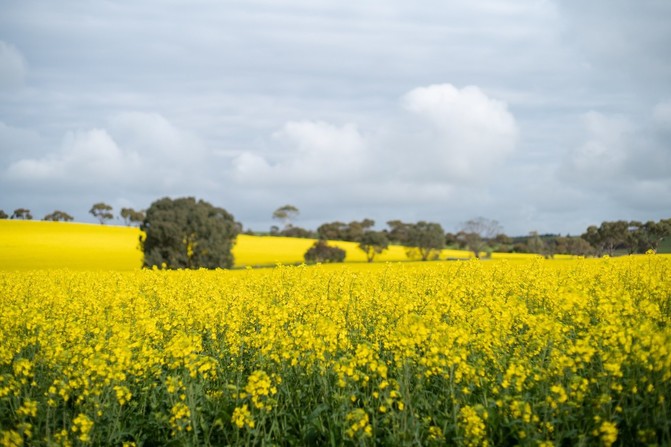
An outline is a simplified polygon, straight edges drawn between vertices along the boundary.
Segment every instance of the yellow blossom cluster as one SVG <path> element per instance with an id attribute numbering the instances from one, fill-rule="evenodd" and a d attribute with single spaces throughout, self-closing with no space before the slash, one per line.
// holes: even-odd
<path id="1" fill-rule="evenodd" d="M 448 441 L 462 446 L 509 445 L 662 445 L 671 443 L 669 400 L 671 396 L 671 258 L 657 255 L 602 259 L 552 260 L 542 259 L 280 267 L 254 270 L 94 272 L 57 270 L 0 272 L 0 445 L 138 445 L 147 444 L 198 445 L 331 445 L 352 444 L 421 445 Z"/>

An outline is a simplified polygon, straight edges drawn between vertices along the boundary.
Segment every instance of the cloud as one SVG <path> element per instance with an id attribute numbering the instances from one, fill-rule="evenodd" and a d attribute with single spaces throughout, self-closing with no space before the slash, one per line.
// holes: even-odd
<path id="1" fill-rule="evenodd" d="M 287 185 L 329 185 L 358 177 L 367 162 L 367 142 L 354 124 L 347 124 L 340 126 L 320 121 L 293 121 L 287 123 L 278 131 L 273 134 L 273 151 L 265 156 L 246 151 L 234 158 L 232 163 L 235 177 L 239 183 L 258 185 L 282 184 Z"/>
<path id="2" fill-rule="evenodd" d="M 629 121 L 622 117 L 610 117 L 594 111 L 590 111 L 582 117 L 587 136 L 587 140 L 572 152 L 566 166 L 566 173 L 577 180 L 588 183 L 606 180 L 621 174 L 627 159 L 628 139 L 633 127 Z"/>
<path id="3" fill-rule="evenodd" d="M 24 58 L 18 49 L 12 45 L 0 40 L 0 90 L 12 89 L 20 86 L 23 84 L 26 72 L 26 66 Z"/>
<path id="4" fill-rule="evenodd" d="M 475 183 L 514 151 L 518 136 L 518 130 L 514 116 L 509 112 L 504 102 L 490 98 L 476 86 L 470 86 L 459 89 L 450 84 L 441 84 L 413 89 L 401 98 L 404 109 L 422 119 L 422 129 L 415 134 L 420 136 L 421 144 L 414 145 L 413 157 L 422 163 L 417 167 L 441 176 L 448 182 L 458 182 Z"/>
<path id="5" fill-rule="evenodd" d="M 637 209 L 671 207 L 671 148 L 668 142 L 668 127 L 666 104 L 660 104 L 654 108 L 651 120 L 638 124 L 628 118 L 621 116 L 607 115 L 593 111 L 584 115 L 583 120 L 586 136 L 585 142 L 569 152 L 558 172 L 560 178 L 569 182 L 572 186 L 599 193 L 619 204 Z"/>
<path id="6" fill-rule="evenodd" d="M 92 182 L 106 182 L 117 180 L 122 177 L 128 172 L 132 172 L 140 166 L 140 159 L 136 153 L 123 151 L 105 129 L 92 129 L 90 130 L 69 132 L 65 137 L 60 151 L 41 158 L 25 158 L 11 164 L 7 170 L 7 178 L 21 182 L 41 182 L 45 183 L 58 182 L 61 186 L 65 184 L 80 185 Z"/>
<path id="7" fill-rule="evenodd" d="M 660 102 L 654 107 L 653 112 L 653 119 L 659 127 L 664 129 L 671 130 L 671 102 Z"/>
<path id="8" fill-rule="evenodd" d="M 143 191 L 160 191 L 164 194 L 172 193 L 185 185 L 201 185 L 207 181 L 211 172 L 205 162 L 205 151 L 197 138 L 171 124 L 165 117 L 155 113 L 125 112 L 111 116 L 106 127 L 66 132 L 59 149 L 40 157 L 24 157 L 9 164 L 5 172 L 6 178 L 16 184 L 43 184 L 59 190 L 77 191 L 83 188 L 106 190 L 113 186 L 117 191 L 139 189 Z"/>
<path id="9" fill-rule="evenodd" d="M 232 160 L 235 179 L 241 184 L 254 185 L 267 185 L 271 184 L 324 186 L 347 181 L 361 183 L 401 181 L 407 185 L 417 185 L 421 191 L 451 190 L 452 184 L 469 184 L 476 183 L 514 150 L 518 132 L 513 115 L 508 111 L 505 103 L 489 98 L 478 87 L 467 87 L 461 90 L 449 84 L 443 84 L 413 89 L 401 98 L 400 105 L 415 120 L 396 127 L 392 121 L 379 123 L 377 127 L 362 133 L 355 124 L 337 125 L 321 121 L 290 121 L 273 134 L 270 151 L 260 152 L 244 151 Z"/>

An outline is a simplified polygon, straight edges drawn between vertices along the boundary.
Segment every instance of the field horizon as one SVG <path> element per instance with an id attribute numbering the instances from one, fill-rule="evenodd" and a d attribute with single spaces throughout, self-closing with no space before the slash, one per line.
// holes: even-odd
<path id="1" fill-rule="evenodd" d="M 142 268 L 142 253 L 139 248 L 140 231 L 138 227 L 71 222 L 63 222 L 0 220 L 0 270 L 21 270 L 63 268 L 77 270 L 103 270 L 126 271 L 136 270 Z M 303 254 L 317 239 L 308 239 L 272 236 L 258 236 L 239 234 L 233 249 L 235 260 L 234 268 L 262 267 L 303 263 Z M 366 262 L 365 254 L 357 247 L 357 243 L 344 241 L 328 241 L 346 251 L 345 263 Z M 389 249 L 375 258 L 375 262 L 396 262 L 411 261 L 406 254 L 406 247 L 391 245 Z M 439 258 L 467 259 L 473 256 L 469 251 L 444 249 Z M 526 257 L 534 255 L 520 255 Z"/>

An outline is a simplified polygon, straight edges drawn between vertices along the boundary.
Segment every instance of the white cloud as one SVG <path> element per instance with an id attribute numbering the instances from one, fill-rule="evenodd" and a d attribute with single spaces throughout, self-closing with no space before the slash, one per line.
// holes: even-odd
<path id="1" fill-rule="evenodd" d="M 26 72 L 26 66 L 24 58 L 18 49 L 12 45 L 0 40 L 0 90 L 15 88 L 22 85 L 23 83 Z"/>
<path id="2" fill-rule="evenodd" d="M 481 176 L 486 176 L 492 168 L 502 161 L 514 151 L 518 135 L 517 127 L 514 116 L 509 112 L 505 103 L 488 97 L 477 87 L 471 85 L 460 90 L 449 83 L 413 89 L 402 98 L 403 107 L 430 124 L 429 132 L 423 131 L 425 140 L 418 144 L 412 154 L 421 164 L 424 169 L 439 171 L 446 180 L 453 181 L 477 182 Z"/>
<path id="3" fill-rule="evenodd" d="M 404 195 L 416 193 L 415 203 L 423 202 L 427 197 L 448 197 L 456 187 L 478 184 L 491 170 L 505 159 L 514 149 L 518 133 L 514 117 L 507 109 L 506 104 L 488 97 L 478 87 L 455 88 L 450 83 L 413 89 L 401 98 L 401 105 L 405 112 L 402 124 L 384 120 L 363 134 L 355 124 L 336 125 L 321 121 L 290 121 L 274 134 L 268 143 L 270 151 L 245 151 L 233 158 L 232 162 L 234 178 L 238 183 L 251 186 L 281 185 L 285 186 L 308 185 L 318 188 L 349 182 L 355 184 L 351 199 L 356 201 L 369 190 L 384 191 L 399 201 Z M 402 185 L 402 193 L 393 192 L 395 185 Z"/>
<path id="4" fill-rule="evenodd" d="M 34 182 L 49 184 L 60 190 L 77 190 L 85 185 L 89 188 L 109 189 L 112 184 L 117 190 L 140 188 L 145 191 L 162 191 L 167 194 L 185 185 L 202 185 L 210 181 L 211 170 L 205 159 L 205 151 L 198 139 L 171 124 L 166 118 L 158 114 L 131 112 L 124 112 L 111 117 L 106 128 L 98 128 L 67 132 L 58 150 L 52 150 L 42 157 L 24 157 L 9 164 L 5 172 L 7 178 L 19 184 Z"/>
<path id="5" fill-rule="evenodd" d="M 159 113 L 131 112 L 123 112 L 111 117 L 108 121 L 109 130 L 125 149 L 136 152 L 141 153 L 144 158 L 148 158 L 163 165 L 180 164 L 174 168 L 181 169 L 202 159 L 204 155 L 203 145 L 196 137 L 172 124 L 169 120 Z"/>
<path id="6" fill-rule="evenodd" d="M 135 153 L 122 151 L 105 129 L 93 129 L 93 130 L 69 132 L 65 137 L 60 151 L 41 158 L 30 158 L 22 159 L 10 165 L 7 171 L 9 178 L 23 182 L 40 181 L 56 181 L 77 184 L 98 181 L 102 182 L 118 179 L 126 172 L 133 171 L 139 167 L 140 163 L 139 156 Z"/>
<path id="7" fill-rule="evenodd" d="M 321 185 L 344 181 L 358 176 L 367 161 L 367 142 L 354 124 L 339 126 L 319 121 L 287 122 L 279 131 L 273 134 L 274 149 L 266 157 L 249 152 L 244 152 L 233 159 L 234 175 L 238 182 L 245 184 L 265 185 L 279 183 L 290 185 L 316 184 Z"/>

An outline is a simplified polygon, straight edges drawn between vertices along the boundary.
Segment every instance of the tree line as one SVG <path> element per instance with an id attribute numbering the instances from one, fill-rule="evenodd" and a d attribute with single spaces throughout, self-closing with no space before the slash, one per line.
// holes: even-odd
<path id="1" fill-rule="evenodd" d="M 114 220 L 113 207 L 103 202 L 98 202 L 93 205 L 89 211 L 90 214 L 94 216 L 98 220 L 100 224 L 104 224 L 113 219 Z M 126 225 L 139 225 L 144 219 L 145 215 L 144 211 L 137 211 L 131 208 L 121 208 L 119 216 L 123 220 Z M 32 220 L 33 216 L 29 208 L 16 208 L 10 216 L 2 210 L 0 210 L 0 219 Z M 74 220 L 72 216 L 66 212 L 60 210 L 56 210 L 42 217 L 42 221 L 70 222 Z"/>
<path id="2" fill-rule="evenodd" d="M 284 205 L 273 212 L 272 218 L 282 224 L 282 228 L 275 225 L 265 234 L 318 239 L 304 255 L 305 262 L 342 262 L 345 258 L 345 251 L 327 243 L 334 240 L 356 242 L 370 263 L 392 244 L 404 246 L 409 258 L 425 261 L 439 258 L 442 248 L 469 250 L 477 258 L 490 256 L 492 252 L 536 253 L 548 257 L 561 253 L 583 256 L 594 256 L 641 253 L 657 250 L 664 239 L 671 237 L 671 219 L 644 222 L 624 221 L 602 222 L 600 226 L 589 226 L 581 236 L 540 235 L 534 231 L 527 236 L 511 238 L 504 233 L 501 225 L 495 220 L 479 217 L 464 222 L 456 233 L 445 232 L 439 223 L 423 221 L 413 222 L 389 220 L 385 229 L 375 230 L 375 221 L 368 218 L 347 223 L 337 221 L 324 223 L 313 232 L 293 225 L 300 212 L 294 205 Z M 224 209 L 191 197 L 177 199 L 163 198 L 153 202 L 147 210 L 137 211 L 131 208 L 122 208 L 119 215 L 126 225 L 138 225 L 143 232 L 140 241 L 146 267 L 173 268 L 229 268 L 233 266 L 232 248 L 238 234 L 242 232 L 242 225 Z M 102 225 L 114 218 L 113 207 L 103 202 L 93 204 L 89 211 Z M 17 208 L 10 217 L 0 209 L 0 219 L 33 219 L 29 209 Z M 49 221 L 73 221 L 72 215 L 56 209 L 42 218 Z"/>

